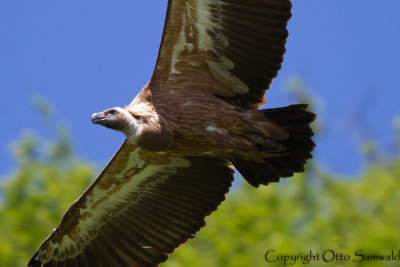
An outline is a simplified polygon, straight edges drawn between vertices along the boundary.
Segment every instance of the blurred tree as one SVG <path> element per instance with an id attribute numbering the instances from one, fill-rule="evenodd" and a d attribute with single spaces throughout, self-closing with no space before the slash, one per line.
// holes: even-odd
<path id="1" fill-rule="evenodd" d="M 267 264 L 264 257 L 267 250 L 273 249 L 280 254 L 306 254 L 310 249 L 321 254 L 326 250 L 331 249 L 338 253 L 350 254 L 355 260 L 354 252 L 361 249 L 366 253 L 390 254 L 392 249 L 396 252 L 400 245 L 400 211 L 397 206 L 400 201 L 400 157 L 384 162 L 371 164 L 363 174 L 352 179 L 344 179 L 340 176 L 319 171 L 318 182 L 307 179 L 309 173 L 299 174 L 275 184 L 255 190 L 245 183 L 232 192 L 213 215 L 207 218 L 207 226 L 192 240 L 177 250 L 163 266 L 262 266 Z M 360 263 L 359 266 L 398 266 L 400 262 L 388 262 L 387 265 L 377 261 Z M 342 266 L 347 262 L 335 260 L 330 266 Z M 312 266 L 322 266 L 323 261 L 309 263 Z"/>
<path id="2" fill-rule="evenodd" d="M 38 138 L 31 132 L 27 132 L 24 137 L 13 145 L 13 150 L 17 160 L 17 167 L 15 172 L 1 179 L 0 208 L 0 266 L 25 266 L 30 258 L 43 240 L 55 227 L 68 207 L 84 190 L 93 178 L 95 173 L 92 164 L 78 162 L 72 151 L 71 145 L 67 130 L 62 126 L 54 126 L 56 131 L 55 137 L 49 141 L 45 141 Z M 49 118 L 49 108 L 45 102 L 41 102 L 39 111 L 46 122 Z"/>

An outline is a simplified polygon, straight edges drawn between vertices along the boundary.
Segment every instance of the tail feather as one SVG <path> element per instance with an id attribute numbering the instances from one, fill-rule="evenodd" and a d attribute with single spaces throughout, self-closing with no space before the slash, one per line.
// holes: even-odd
<path id="1" fill-rule="evenodd" d="M 272 157 L 264 159 L 264 162 L 256 162 L 233 158 L 231 160 L 235 167 L 250 184 L 257 187 L 261 184 L 267 185 L 271 182 L 278 182 L 280 178 L 292 176 L 296 172 L 300 172 L 304 171 L 304 165 L 307 159 L 312 158 L 312 151 L 315 145 L 312 140 L 313 132 L 309 124 L 315 119 L 316 115 L 306 110 L 307 104 L 299 104 L 280 108 L 269 109 L 263 110 L 265 117 L 286 129 L 289 133 L 289 138 L 278 142 L 286 148 L 286 155 L 282 156 Z"/>

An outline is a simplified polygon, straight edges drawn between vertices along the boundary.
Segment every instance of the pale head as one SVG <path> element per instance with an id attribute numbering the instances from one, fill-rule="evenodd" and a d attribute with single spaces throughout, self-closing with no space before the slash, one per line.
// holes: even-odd
<path id="1" fill-rule="evenodd" d="M 136 135 L 138 131 L 141 126 L 141 122 L 140 118 L 135 118 L 130 112 L 123 108 L 118 107 L 114 107 L 101 112 L 95 113 L 91 116 L 91 120 L 93 124 L 99 124 L 105 127 L 122 132 L 125 134 L 128 139 L 132 138 L 132 135 Z"/>
<path id="2" fill-rule="evenodd" d="M 134 145 L 138 145 L 149 150 L 156 151 L 162 151 L 167 149 L 173 143 L 173 134 L 167 123 L 154 112 L 149 105 L 140 103 L 133 106 L 123 108 L 117 107 L 111 108 L 101 112 L 93 114 L 91 118 L 93 124 L 99 124 L 108 128 L 122 132 L 130 143 Z"/>

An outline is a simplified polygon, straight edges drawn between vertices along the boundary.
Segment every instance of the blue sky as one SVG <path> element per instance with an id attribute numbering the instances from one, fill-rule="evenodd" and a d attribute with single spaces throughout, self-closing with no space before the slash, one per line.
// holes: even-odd
<path id="1" fill-rule="evenodd" d="M 82 159 L 96 162 L 100 166 L 105 164 L 123 140 L 122 134 L 91 124 L 90 117 L 92 113 L 114 106 L 123 106 L 129 103 L 151 76 L 157 55 L 165 14 L 166 0 L 129 1 L 77 0 L 61 1 L 35 0 L 0 1 L 0 125 L 0 176 L 10 172 L 15 166 L 9 145 L 11 141 L 18 139 L 26 129 L 34 129 L 40 137 L 51 135 L 40 121 L 31 103 L 34 96 L 42 96 L 56 107 L 56 119 L 68 125 L 78 156 Z M 400 98 L 400 29 L 400 0 L 373 1 L 369 0 L 313 0 L 299 1 L 293 3 L 293 16 L 289 24 L 289 38 L 283 67 L 267 94 L 268 106 L 273 107 L 292 104 L 293 100 L 285 92 L 285 81 L 290 77 L 301 76 L 319 100 L 319 117 L 324 121 L 325 130 L 316 140 L 315 158 L 329 170 L 346 174 L 354 174 L 362 170 L 365 163 L 360 150 L 361 140 L 366 137 L 376 138 L 380 147 L 390 151 L 395 141 L 393 126 L 393 119 L 400 114 L 399 102 Z"/>

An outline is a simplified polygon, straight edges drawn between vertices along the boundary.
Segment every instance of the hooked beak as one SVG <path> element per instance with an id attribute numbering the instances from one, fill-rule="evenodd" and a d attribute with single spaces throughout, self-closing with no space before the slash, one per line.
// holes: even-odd
<path id="1" fill-rule="evenodd" d="M 93 124 L 99 124 L 107 118 L 104 113 L 105 112 L 98 112 L 100 113 L 95 113 L 91 116 L 91 120 Z"/>

